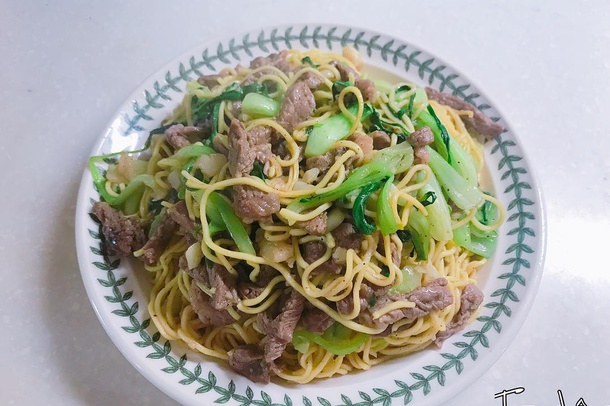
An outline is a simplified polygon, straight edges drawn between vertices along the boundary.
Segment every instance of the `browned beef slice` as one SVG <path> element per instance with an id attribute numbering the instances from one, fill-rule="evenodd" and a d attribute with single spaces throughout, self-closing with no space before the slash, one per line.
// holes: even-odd
<path id="1" fill-rule="evenodd" d="M 407 137 L 407 141 L 414 147 L 414 152 L 416 160 L 415 159 L 416 163 L 427 163 L 429 160 L 429 154 L 426 146 L 430 144 L 434 141 L 434 136 L 432 132 L 429 127 L 424 127 L 420 129 L 415 131 Z"/>
<path id="2" fill-rule="evenodd" d="M 246 131 L 244 124 L 237 119 L 232 120 L 228 134 L 228 141 L 229 149 L 228 153 L 229 169 L 230 173 L 235 177 L 245 176 L 249 175 L 253 168 L 256 161 L 264 163 L 272 157 L 271 146 L 269 143 L 270 131 L 268 127 L 255 127 L 250 131 Z"/>
<path id="3" fill-rule="evenodd" d="M 222 71 L 224 72 L 222 72 L 218 74 L 214 74 L 204 75 L 198 78 L 197 81 L 200 84 L 209 88 L 209 89 L 213 89 L 215 87 L 219 84 L 218 80 L 227 76 L 228 76 L 228 72 L 227 72 Z"/>
<path id="4" fill-rule="evenodd" d="M 316 89 L 323 83 L 323 79 L 319 76 L 311 72 L 307 72 L 298 79 L 304 82 L 311 90 L 315 90 Z"/>
<path id="5" fill-rule="evenodd" d="M 92 212 L 102 224 L 102 230 L 109 254 L 122 257 L 126 257 L 143 246 L 146 241 L 146 236 L 142 225 L 140 221 L 137 217 L 129 217 L 125 216 L 119 211 L 112 208 L 107 202 L 96 202 L 92 208 Z"/>
<path id="6" fill-rule="evenodd" d="M 327 225 L 327 216 L 326 212 L 322 212 L 322 213 L 310 220 L 306 221 L 300 221 L 295 224 L 299 227 L 302 228 L 310 234 L 313 235 L 324 235 L 326 231 Z"/>
<path id="7" fill-rule="evenodd" d="M 398 267 L 400 267 L 401 263 L 401 253 L 398 249 L 397 245 L 393 242 L 391 242 L 391 255 L 393 263 Z M 384 240 L 380 238 L 377 250 L 381 255 L 385 256 L 385 249 Z"/>
<path id="8" fill-rule="evenodd" d="M 370 135 L 373 140 L 373 148 L 376 150 L 380 150 L 391 146 L 391 139 L 390 135 L 383 131 L 377 130 L 378 131 L 373 131 Z"/>
<path id="9" fill-rule="evenodd" d="M 235 349 L 229 353 L 229 364 L 235 371 L 251 380 L 251 381 L 259 383 L 270 383 L 270 373 L 269 364 L 264 361 L 264 351 L 255 344 L 246 344 Z"/>
<path id="10" fill-rule="evenodd" d="M 325 155 L 315 156 L 306 159 L 305 165 L 307 170 L 314 168 L 318 168 L 320 171 L 320 176 L 324 176 L 335 162 L 337 158 L 343 155 L 346 151 L 346 147 L 341 147 L 328 151 Z M 352 168 L 354 160 L 353 157 L 344 162 L 345 170 L 350 170 Z"/>
<path id="11" fill-rule="evenodd" d="M 214 308 L 210 302 L 210 297 L 201 290 L 195 283 L 191 283 L 189 294 L 190 298 L 190 302 L 193 309 L 197 314 L 204 326 L 223 326 L 232 324 L 235 320 L 228 312 L 225 308 L 221 310 Z"/>
<path id="12" fill-rule="evenodd" d="M 170 127 L 165 131 L 165 135 L 169 144 L 175 149 L 177 150 L 189 145 L 193 142 L 199 139 L 203 134 L 202 130 L 198 127 L 192 126 L 186 126 L 186 127 L 182 124 L 175 124 Z"/>
<path id="13" fill-rule="evenodd" d="M 473 112 L 473 117 L 461 117 L 465 124 L 474 128 L 476 131 L 487 139 L 492 139 L 502 133 L 505 129 L 500 125 L 493 121 L 473 105 L 455 96 L 440 92 L 429 87 L 425 88 L 428 99 L 434 100 L 440 104 L 445 105 L 457 110 L 467 110 Z"/>
<path id="14" fill-rule="evenodd" d="M 326 244 L 320 241 L 311 241 L 303 244 L 302 249 L 302 256 L 305 261 L 310 264 L 316 261 L 322 257 L 326 252 Z"/>
<path id="15" fill-rule="evenodd" d="M 433 311 L 440 310 L 450 305 L 453 301 L 453 297 L 451 292 L 447 287 L 447 280 L 443 278 L 437 278 L 425 287 L 418 288 L 407 294 L 378 296 L 376 304 L 366 311 L 361 313 L 358 320 L 363 324 L 378 328 L 386 328 L 401 319 L 413 320 L 426 315 Z M 392 310 L 376 319 L 373 318 L 372 313 L 393 302 L 401 300 L 407 300 L 415 303 L 415 307 Z"/>
<path id="16" fill-rule="evenodd" d="M 332 61 L 331 64 L 333 66 L 339 71 L 342 81 L 348 81 L 349 79 L 350 73 L 352 73 L 354 78 L 354 85 L 360 90 L 365 101 L 369 101 L 374 103 L 377 97 L 377 90 L 374 84 L 371 80 L 361 78 L 361 76 L 353 69 L 348 66 L 341 63 L 337 61 Z"/>
<path id="17" fill-rule="evenodd" d="M 302 249 L 302 255 L 305 261 L 310 264 L 314 262 L 320 258 L 325 254 L 326 250 L 326 244 L 320 241 L 309 241 L 311 242 L 304 243 Z M 318 266 L 313 272 L 316 273 L 339 273 L 343 268 L 340 264 L 336 262 L 335 258 L 332 257 L 326 261 Z"/>
<path id="18" fill-rule="evenodd" d="M 281 209 L 279 198 L 276 194 L 264 192 L 258 189 L 245 185 L 237 185 L 232 187 L 233 207 L 238 217 L 245 223 L 251 223 L 255 221 L 261 221 L 268 220 L 272 214 L 276 213 Z"/>
<path id="19" fill-rule="evenodd" d="M 280 314 L 264 327 L 267 336 L 260 342 L 264 349 L 264 358 L 266 362 L 270 363 L 280 357 L 288 343 L 292 341 L 293 333 L 304 309 L 305 298 L 296 291 L 291 289 L 290 295 L 282 307 Z"/>
<path id="20" fill-rule="evenodd" d="M 371 136 L 361 133 L 355 133 L 348 138 L 348 140 L 355 142 L 362 150 L 365 157 L 369 157 L 374 148 L 373 140 Z"/>
<path id="21" fill-rule="evenodd" d="M 328 314 L 323 311 L 319 309 L 314 307 L 315 308 L 306 309 L 303 313 L 301 319 L 301 323 L 306 330 L 311 332 L 318 333 L 322 333 L 332 325 L 335 321 Z"/>
<path id="22" fill-rule="evenodd" d="M 415 131 L 407 137 L 408 142 L 414 147 L 417 148 L 424 147 L 430 144 L 434 141 L 434 136 L 432 132 L 429 127 L 423 127 L 420 129 Z"/>
<path id="23" fill-rule="evenodd" d="M 212 267 L 207 269 L 211 288 L 214 293 L 210 302 L 214 308 L 220 310 L 225 309 L 237 303 L 239 299 L 236 288 L 237 281 L 237 277 L 228 271 L 224 266 L 215 263 Z"/>
<path id="24" fill-rule="evenodd" d="M 162 215 L 160 223 L 158 227 L 150 238 L 142 248 L 143 250 L 143 255 L 139 258 L 148 265 L 156 263 L 170 241 L 175 234 L 178 228 L 178 224 L 173 220 L 168 209 Z"/>
<path id="25" fill-rule="evenodd" d="M 322 175 L 326 173 L 334 163 L 335 157 L 332 152 L 328 152 L 324 155 L 314 156 L 306 159 L 306 170 L 317 168 L 319 169 Z"/>
<path id="26" fill-rule="evenodd" d="M 472 315 L 479 307 L 483 301 L 484 296 L 480 289 L 475 284 L 467 284 L 462 291 L 460 302 L 460 308 L 453 318 L 448 324 L 445 331 L 439 332 L 436 337 L 435 344 L 440 347 L 442 345 L 443 341 L 458 331 L 462 330 Z"/>
<path id="27" fill-rule="evenodd" d="M 369 307 L 370 301 L 372 304 L 372 298 L 376 297 L 374 289 L 366 283 L 362 283 L 359 290 L 360 312 L 361 313 Z M 353 295 L 351 294 L 345 298 L 340 300 L 336 303 L 336 307 L 338 312 L 345 315 L 351 313 L 354 309 L 354 304 Z"/>
<path id="28" fill-rule="evenodd" d="M 258 57 L 252 60 L 250 64 L 250 69 L 256 69 L 260 68 L 264 66 L 272 66 L 277 68 L 286 74 L 290 73 L 291 69 L 290 65 L 287 61 L 288 51 L 282 51 L 279 53 L 274 53 L 269 55 L 265 57 Z"/>
<path id="29" fill-rule="evenodd" d="M 229 151 L 226 145 L 223 144 L 220 137 L 214 137 L 212 141 L 212 145 L 214 149 L 215 150 L 219 153 L 220 153 L 228 157 Z"/>
<path id="30" fill-rule="evenodd" d="M 190 218 L 186 204 L 184 200 L 181 200 L 171 207 L 167 209 L 167 211 L 172 220 L 179 225 L 181 234 L 183 234 L 187 237 L 187 241 L 191 244 L 197 241 L 201 241 L 202 237 L 201 232 L 197 232 L 197 224 Z"/>
<path id="31" fill-rule="evenodd" d="M 347 249 L 352 249 L 356 250 L 360 249 L 361 243 L 364 238 L 364 235 L 358 233 L 354 225 L 347 222 L 342 222 L 336 229 L 331 232 L 333 236 L 337 245 L 338 246 Z"/>
<path id="32" fill-rule="evenodd" d="M 306 83 L 302 81 L 297 81 L 290 86 L 285 93 L 281 108 L 276 121 L 289 133 L 293 132 L 296 126 L 311 116 L 316 106 L 314 95 Z"/>
<path id="33" fill-rule="evenodd" d="M 250 281 L 250 279 L 243 280 L 238 283 L 237 288 L 239 294 L 241 298 L 247 299 L 251 299 L 259 296 L 262 292 L 268 285 L 274 277 L 278 275 L 278 273 L 274 268 L 267 265 L 262 265 L 258 276 L 257 277 L 255 282 Z"/>

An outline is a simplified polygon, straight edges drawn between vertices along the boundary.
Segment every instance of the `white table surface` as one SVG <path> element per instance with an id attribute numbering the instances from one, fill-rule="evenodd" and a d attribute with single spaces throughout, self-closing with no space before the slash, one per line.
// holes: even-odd
<path id="1" fill-rule="evenodd" d="M 581 396 L 588 406 L 610 406 L 610 274 L 607 245 L 610 240 L 610 138 L 608 122 L 610 109 L 610 2 L 603 0 L 582 2 L 532 1 L 386 2 L 330 1 L 288 2 L 272 1 L 172 2 L 154 1 L 53 2 L 0 1 L 0 171 L 1 190 L 0 275 L 0 405 L 173 405 L 177 404 L 138 374 L 116 349 L 100 325 L 88 301 L 77 266 L 73 231 L 76 194 L 89 151 L 116 109 L 140 82 L 178 55 L 206 40 L 273 24 L 305 22 L 347 24 L 384 32 L 418 45 L 447 60 L 486 91 L 514 127 L 530 158 L 545 195 L 548 225 L 547 259 L 540 288 L 529 317 L 512 345 L 485 375 L 453 400 L 450 405 L 501 405 L 494 393 L 521 386 L 526 392 L 509 397 L 509 405 L 561 405 L 556 391 L 562 390 L 565 406 L 574 405 Z"/>

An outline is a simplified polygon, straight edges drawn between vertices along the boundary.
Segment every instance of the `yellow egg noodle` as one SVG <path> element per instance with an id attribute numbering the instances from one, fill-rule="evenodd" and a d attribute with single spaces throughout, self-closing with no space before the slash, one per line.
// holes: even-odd
<path id="1" fill-rule="evenodd" d="M 290 287 L 305 297 L 310 306 L 320 309 L 355 334 L 363 333 L 365 337 L 354 351 L 339 356 L 313 340 L 300 352 L 290 342 L 275 364 L 274 374 L 282 380 L 301 383 L 367 369 L 379 363 L 424 349 L 434 343 L 438 333 L 444 331 L 459 311 L 461 295 L 465 286 L 476 283 L 477 272 L 487 260 L 450 240 L 438 241 L 430 237 L 427 260 L 420 260 L 412 242 L 394 233 L 385 236 L 380 229 L 363 236 L 360 249 L 339 248 L 331 231 L 351 213 L 354 197 L 323 202 L 306 210 L 292 210 L 289 205 L 301 199 L 333 191 L 346 182 L 353 170 L 369 162 L 379 151 L 368 151 L 352 138 L 345 137 L 331 145 L 336 157 L 327 172 L 304 170 L 300 162 L 301 147 L 308 139 L 310 128 L 340 113 L 350 119 L 349 135 L 367 133 L 364 122 L 366 100 L 351 73 L 347 84 L 333 93 L 334 85 L 342 76 L 332 61 L 337 61 L 360 73 L 364 65 L 353 49 L 345 49 L 342 54 L 318 51 L 287 50 L 286 62 L 297 68 L 288 74 L 275 67 L 265 66 L 255 69 L 242 67 L 225 69 L 218 78 L 219 85 L 211 89 L 196 82 L 189 82 L 184 100 L 162 124 L 180 122 L 193 126 L 193 98 L 212 99 L 254 74 L 257 83 L 271 85 L 268 98 L 280 100 L 288 88 L 306 75 L 315 75 L 322 82 L 313 92 L 317 104 L 313 116 L 300 123 L 290 133 L 271 117 L 240 117 L 247 131 L 264 125 L 285 141 L 286 156 L 273 155 L 265 165 L 263 177 L 251 176 L 232 177 L 227 160 L 218 154 L 205 157 L 197 166 L 211 168 L 205 179 L 184 168 L 184 160 L 178 156 L 163 134 L 153 136 L 143 172 L 155 180 L 144 189 L 136 214 L 140 219 L 151 219 L 150 203 L 163 198 L 182 184 L 189 217 L 200 227 L 202 238 L 194 244 L 183 235 L 175 234 L 158 260 L 146 268 L 152 280 L 148 311 L 154 324 L 164 338 L 183 342 L 194 351 L 218 359 L 227 360 L 232 350 L 245 344 L 259 344 L 264 337 L 259 316 L 281 299 L 283 290 Z M 234 319 L 233 324 L 217 327 L 204 325 L 191 305 L 190 287 L 194 282 L 206 295 L 213 296 L 213 289 L 193 280 L 178 264 L 188 250 L 191 258 L 223 265 L 232 275 L 238 275 L 238 267 L 245 262 L 252 270 L 249 278 L 254 282 L 264 266 L 272 268 L 276 273 L 255 298 L 242 298 L 227 311 Z M 454 300 L 450 305 L 414 320 L 398 319 L 384 335 L 385 328 L 363 323 L 359 317 L 362 286 L 395 287 L 402 284 L 406 267 L 416 275 L 418 286 L 425 286 L 438 278 L 445 278 Z M 227 233 L 214 234 L 206 216 L 212 194 L 218 195 L 228 203 L 231 188 L 241 184 L 279 197 L 281 208 L 269 221 L 260 223 L 255 235 L 256 253 L 241 252 Z M 407 142 L 400 138 L 415 131 L 417 117 L 425 111 L 429 103 L 414 103 L 418 87 L 411 83 L 385 84 L 374 80 L 379 90 L 373 106 L 385 124 L 397 130 L 389 134 L 390 148 Z M 414 212 L 427 217 L 431 206 L 418 197 L 420 190 L 429 184 L 433 172 L 427 163 L 417 162 L 394 173 L 388 200 L 391 216 L 401 230 L 406 228 Z M 478 176 L 484 168 L 483 145 L 469 131 L 461 118 L 472 116 L 472 112 L 457 110 L 430 99 L 429 104 L 449 134 L 473 160 Z M 505 210 L 497 199 L 485 193 L 483 200 L 498 210 L 493 223 L 480 217 L 481 205 L 464 212 L 449 206 L 453 231 L 468 225 L 480 233 L 494 232 L 505 218 Z M 108 195 L 117 196 L 128 186 L 130 175 L 120 168 L 123 157 L 109 169 L 105 186 Z M 237 116 L 226 99 L 219 104 L 216 141 L 228 148 L 229 123 Z M 378 319 L 396 310 L 413 308 L 417 305 L 403 297 L 371 311 L 372 319 Z M 328 214 L 328 229 L 324 235 L 311 235 L 299 225 L 324 213 Z M 310 241 L 322 241 L 328 250 L 311 264 L 304 259 L 301 246 Z M 369 222 L 380 223 L 375 208 L 381 193 L 374 192 L 365 206 L 364 213 Z M 342 264 L 340 273 L 315 271 L 332 258 Z M 337 302 L 352 297 L 353 309 L 349 313 L 337 311 Z M 393 260 L 393 251 L 400 252 L 399 266 Z M 173 203 L 163 200 L 162 206 L 169 209 Z M 396 114 L 407 107 L 412 114 Z M 254 225 L 244 224 L 249 234 Z M 141 250 L 134 253 L 136 257 L 143 255 Z"/>

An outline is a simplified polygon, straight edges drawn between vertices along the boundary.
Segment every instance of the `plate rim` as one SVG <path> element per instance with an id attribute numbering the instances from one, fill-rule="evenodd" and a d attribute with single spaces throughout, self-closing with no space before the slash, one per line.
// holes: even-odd
<path id="1" fill-rule="evenodd" d="M 434 61 L 439 62 L 476 90 L 493 108 L 507 125 L 511 132 L 528 173 L 529 183 L 533 185 L 532 192 L 535 196 L 538 215 L 537 222 L 536 237 L 533 243 L 538 248 L 532 259 L 528 281 L 529 286 L 516 311 L 510 317 L 512 327 L 497 339 L 492 350 L 496 355 L 489 354 L 474 366 L 469 366 L 473 371 L 468 374 L 460 376 L 461 385 L 452 385 L 451 390 L 435 391 L 433 397 L 428 396 L 423 385 L 424 395 L 423 401 L 427 404 L 431 401 L 445 401 L 453 397 L 479 379 L 500 357 L 509 346 L 522 327 L 535 299 L 543 273 L 547 239 L 546 208 L 542 191 L 528 155 L 510 123 L 485 91 L 473 80 L 452 64 L 447 63 L 425 47 L 397 37 L 366 28 L 324 23 L 300 23 L 269 26 L 251 29 L 235 35 L 209 39 L 174 58 L 141 82 L 111 117 L 110 123 L 97 139 L 89 156 L 99 152 L 105 141 L 113 132 L 113 123 L 126 111 L 131 112 L 133 106 L 155 79 L 159 80 L 165 72 L 175 71 L 177 66 L 217 44 L 226 44 L 255 33 L 272 33 L 281 30 L 287 31 L 293 28 L 301 28 L 326 30 L 327 33 L 356 31 L 364 35 L 360 38 L 371 37 L 384 38 L 431 56 Z M 94 277 L 87 277 L 86 273 L 91 269 L 91 263 L 87 261 L 88 253 L 85 252 L 88 244 L 82 244 L 87 240 L 85 223 L 87 219 L 89 196 L 86 192 L 91 189 L 90 176 L 86 167 L 82 176 L 77 200 L 75 228 L 78 262 L 89 300 L 100 322 L 115 345 L 133 366 L 152 383 L 169 396 L 183 403 L 191 401 L 193 396 L 180 389 L 188 387 L 179 385 L 177 381 L 169 383 L 165 375 L 160 375 L 148 362 L 143 363 L 134 352 L 132 340 L 125 340 L 119 327 L 109 319 L 109 315 L 102 312 L 101 305 L 96 302 L 104 299 L 95 295 Z M 382 403 L 372 399 L 368 404 Z M 276 50 L 275 45 L 269 47 L 272 52 Z M 404 69 L 404 75 L 412 74 Z M 381 398 L 393 400 L 398 397 Z M 318 398 L 319 403 L 325 405 L 323 401 Z M 370 392 L 376 388 L 366 388 Z M 493 257 L 501 255 L 498 251 Z M 285 49 L 289 47 L 283 46 L 279 49 Z M 206 399 L 200 396 L 199 401 Z"/>

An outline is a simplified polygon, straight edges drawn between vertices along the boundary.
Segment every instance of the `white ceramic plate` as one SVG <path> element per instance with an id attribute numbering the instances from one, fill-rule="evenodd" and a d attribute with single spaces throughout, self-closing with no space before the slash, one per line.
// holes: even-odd
<path id="1" fill-rule="evenodd" d="M 162 339 L 151 323 L 146 308 L 150 283 L 138 264 L 107 257 L 100 246 L 99 227 L 90 217 L 91 204 L 98 199 L 89 171 L 85 170 L 79 194 L 76 216 L 76 242 L 81 273 L 88 295 L 97 315 L 110 337 L 129 361 L 156 386 L 181 403 L 189 405 L 215 403 L 233 405 L 379 405 L 402 404 L 434 405 L 443 403 L 472 383 L 494 363 L 516 335 L 526 317 L 541 278 L 545 244 L 545 225 L 541 193 L 521 146 L 515 135 L 494 106 L 472 82 L 445 62 L 423 50 L 398 39 L 356 28 L 319 25 L 297 25 L 262 29 L 227 39 L 208 43 L 178 58 L 143 83 L 121 107 L 95 146 L 92 156 L 142 146 L 147 137 L 182 99 L 186 81 L 239 63 L 246 64 L 255 57 L 288 48 L 333 50 L 339 52 L 343 46 L 355 46 L 375 74 L 393 75 L 456 95 L 474 104 L 491 117 L 498 118 L 507 131 L 485 147 L 491 185 L 494 192 L 508 210 L 507 220 L 501 229 L 497 253 L 481 272 L 479 281 L 486 298 L 479 317 L 463 331 L 447 340 L 441 350 L 430 349 L 374 367 L 370 370 L 299 386 L 273 383 L 260 385 L 234 373 L 224 364 L 196 354 L 176 342 L 171 343 Z"/>

